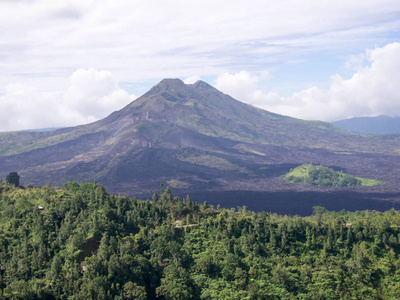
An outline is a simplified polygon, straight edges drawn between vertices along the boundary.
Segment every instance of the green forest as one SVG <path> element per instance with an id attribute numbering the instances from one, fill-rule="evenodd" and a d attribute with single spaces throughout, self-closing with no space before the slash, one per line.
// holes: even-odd
<path id="1" fill-rule="evenodd" d="M 335 171 L 331 168 L 319 164 L 313 163 L 305 163 L 293 169 L 291 169 L 289 173 L 283 176 L 283 178 L 290 182 L 295 183 L 303 183 L 326 187 L 330 188 L 335 187 L 347 187 L 360 185 L 361 186 L 367 186 L 380 185 L 384 183 L 382 182 L 371 179 L 357 177 L 347 174 L 342 171 Z"/>
<path id="2" fill-rule="evenodd" d="M 249 211 L 245 206 L 228 209 L 195 203 L 189 196 L 184 199 L 174 197 L 168 187 L 154 194 L 152 200 L 147 200 L 111 195 L 99 184 L 70 182 L 57 189 L 50 186 L 25 188 L 0 182 L 0 298 L 5 299 L 383 299 L 400 299 L 400 227 L 400 214 L 394 210 L 383 212 L 374 211 L 340 212 L 328 211 L 321 207 L 314 207 L 314 215 L 306 217 L 279 215 L 273 213 Z"/>

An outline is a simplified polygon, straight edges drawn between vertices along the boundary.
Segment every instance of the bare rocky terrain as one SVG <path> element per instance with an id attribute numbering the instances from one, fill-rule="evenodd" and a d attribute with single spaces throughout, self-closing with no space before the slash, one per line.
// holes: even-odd
<path id="1" fill-rule="evenodd" d="M 131 104 L 102 120 L 86 125 L 43 132 L 12 132 L 0 134 L 0 177 L 4 178 L 9 172 L 18 171 L 22 184 L 59 186 L 68 181 L 89 182 L 96 181 L 104 185 L 109 192 L 147 198 L 159 190 L 160 183 L 170 186 L 174 193 L 181 195 L 190 194 L 194 200 L 234 207 L 245 205 L 252 209 L 294 214 L 309 214 L 313 205 L 319 205 L 338 210 L 376 209 L 383 210 L 393 207 L 400 199 L 399 179 L 400 155 L 399 136 L 369 136 L 347 132 L 324 122 L 300 120 L 271 113 L 240 102 L 201 81 L 189 86 L 177 79 L 165 79 Z M 305 185 L 288 183 L 280 177 L 291 169 L 305 162 L 319 163 L 355 176 L 370 178 L 386 182 L 382 186 L 339 189 L 329 189 Z"/>

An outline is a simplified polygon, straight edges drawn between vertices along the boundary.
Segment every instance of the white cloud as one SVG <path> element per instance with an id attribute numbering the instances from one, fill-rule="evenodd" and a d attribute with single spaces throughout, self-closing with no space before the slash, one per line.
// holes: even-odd
<path id="1" fill-rule="evenodd" d="M 198 81 L 201 80 L 201 77 L 197 75 L 192 75 L 194 76 L 187 77 L 187 78 L 183 80 L 185 84 L 193 84 Z"/>
<path id="2" fill-rule="evenodd" d="M 350 79 L 344 79 L 339 75 L 332 76 L 329 90 L 322 90 L 315 86 L 305 90 L 295 93 L 290 97 L 281 97 L 275 93 L 266 93 L 258 89 L 259 78 L 244 71 L 234 74 L 224 74 L 218 77 L 215 83 L 216 87 L 238 99 L 270 111 L 303 119 L 315 119 L 329 121 L 360 116 L 374 116 L 382 114 L 400 116 L 400 90 L 398 86 L 400 79 L 400 43 L 393 43 L 370 50 L 356 57 L 361 59 L 350 58 L 349 64 L 356 65 L 356 71 Z"/>
<path id="3" fill-rule="evenodd" d="M 239 97 L 251 97 L 252 101 L 268 108 L 267 103 L 278 103 L 273 108 L 282 112 L 311 118 L 328 117 L 314 110 L 313 105 L 324 111 L 328 104 L 338 106 L 342 101 L 333 99 L 334 89 L 343 90 L 344 80 L 336 77 L 337 83 L 332 82 L 332 91 L 324 92 L 314 88 L 283 99 L 276 94 L 265 94 L 259 86 L 269 80 L 261 73 L 265 70 L 281 70 L 301 62 L 304 66 L 318 56 L 333 57 L 337 60 L 362 51 L 372 45 L 383 45 L 399 38 L 400 18 L 400 2 L 396 0 L 371 0 L 362 2 L 329 0 L 320 2 L 312 0 L 299 1 L 295 0 L 273 1 L 257 0 L 246 2 L 240 0 L 222 1 L 209 0 L 195 1 L 171 0 L 167 2 L 160 0 L 139 1 L 125 0 L 62 0 L 56 1 L 37 0 L 33 1 L 0 1 L 0 87 L 1 107 L 12 113 L 13 121 L 2 119 L 2 129 L 34 127 L 50 117 L 45 112 L 60 110 L 49 124 L 72 125 L 96 119 L 115 108 L 110 103 L 125 103 L 128 95 L 107 74 L 92 75 L 89 68 L 111 71 L 125 86 L 135 87 L 140 82 L 141 88 L 165 77 L 187 78 L 187 82 L 200 78 L 213 78 L 219 74 L 225 74 L 226 78 L 219 78 L 219 85 L 228 89 L 227 85 L 234 80 L 244 88 L 239 89 L 233 84 L 229 89 Z M 24 112 L 28 98 L 41 121 L 34 122 L 26 113 L 23 120 L 17 113 Z M 347 65 L 361 73 L 366 66 L 361 57 L 356 57 Z M 11 95 L 9 90 L 12 83 L 19 83 L 19 90 L 27 96 Z M 79 68 L 88 72 L 78 72 L 68 86 L 68 77 Z M 22 103 L 21 108 L 18 112 L 10 108 L 10 103 Z M 276 83 L 282 87 L 296 85 L 293 81 Z M 101 95 L 95 93 L 88 81 L 98 87 Z M 320 93 L 324 98 L 323 102 L 313 103 Z M 241 70 L 247 70 L 248 74 L 236 75 Z M 306 112 L 300 109 L 305 106 L 310 107 Z M 99 76 L 105 76 L 106 85 L 102 80 Z M 375 103 L 376 111 L 381 106 Z M 91 105 L 97 107 L 93 112 Z"/>
<path id="4" fill-rule="evenodd" d="M 56 121 L 54 113 L 48 113 L 57 110 L 52 98 L 50 94 L 42 93 L 34 87 L 28 86 L 21 84 L 9 84 L 6 88 L 6 94 L 1 96 L 0 97 L 0 117 L 2 121 L 0 130 L 26 129 L 31 128 L 32 125 L 40 127 L 44 126 L 45 127 L 52 122 Z"/>
<path id="5" fill-rule="evenodd" d="M 245 99 L 250 98 L 257 99 L 257 84 L 259 80 L 257 76 L 253 76 L 249 73 L 245 71 L 241 71 L 235 74 L 225 73 L 218 77 L 215 82 L 215 87 L 222 91 L 229 91 L 228 94 L 238 99 Z"/>
<path id="6" fill-rule="evenodd" d="M 346 61 L 345 65 L 346 69 L 353 71 L 357 71 L 364 67 L 365 65 L 366 59 L 366 55 L 365 53 L 361 53 L 361 54 L 349 56 L 351 57 Z"/>
<path id="7" fill-rule="evenodd" d="M 65 94 L 63 104 L 66 107 L 72 111 L 79 111 L 80 114 L 89 121 L 96 120 L 104 117 L 113 111 L 121 108 L 135 99 L 137 97 L 128 95 L 128 93 L 118 87 L 118 83 L 115 77 L 110 72 L 104 71 L 98 71 L 93 68 L 88 69 L 80 69 L 74 72 L 70 78 L 71 86 Z"/>
<path id="8" fill-rule="evenodd" d="M 12 82 L 11 77 L 18 76 L 22 79 L 49 81 L 56 77 L 67 78 L 75 69 L 92 67 L 112 71 L 122 82 L 168 77 L 187 77 L 197 73 L 200 77 L 213 76 L 225 72 L 236 72 L 242 69 L 260 72 L 271 64 L 279 64 L 321 51 L 348 53 L 348 49 L 360 51 L 360 47 L 365 48 L 375 43 L 384 44 L 389 34 L 398 34 L 400 2 L 396 0 L 365 0 L 361 6 L 358 1 L 329 1 L 317 2 L 313 0 L 301 1 L 292 0 L 280 1 L 255 0 L 250 2 L 234 0 L 228 2 L 211 0 L 195 1 L 172 0 L 167 2 L 160 0 L 139 1 L 121 0 L 117 2 L 109 0 L 63 0 L 57 1 L 37 0 L 33 1 L 0 1 L 0 68 L 2 72 L 0 87 Z"/>
<path id="9" fill-rule="evenodd" d="M 87 123 L 103 118 L 112 112 L 120 109 L 134 100 L 136 96 L 130 95 L 119 87 L 116 79 L 110 72 L 104 71 L 98 71 L 91 68 L 89 69 L 80 69 L 74 72 L 70 78 L 70 87 L 64 92 L 56 93 L 48 92 L 44 92 L 35 87 L 22 84 L 9 84 L 4 95 L 0 96 L 0 117 L 2 121 L 0 128 L 1 131 L 69 126 Z"/>
<path id="10" fill-rule="evenodd" d="M 355 70 L 351 78 L 345 79 L 338 75 L 333 75 L 328 89 L 324 90 L 316 86 L 297 92 L 289 97 L 282 97 L 276 93 L 263 91 L 260 87 L 268 86 L 269 72 L 254 73 L 242 71 L 233 74 L 226 72 L 219 76 L 215 81 L 214 87 L 240 100 L 270 111 L 303 119 L 316 119 L 329 121 L 358 116 L 370 116 L 382 114 L 392 115 L 400 115 L 400 92 L 398 88 L 400 63 L 400 43 L 392 43 L 385 46 L 367 50 L 363 53 L 350 57 L 346 64 Z M 44 91 L 34 86 L 20 83 L 7 85 L 4 94 L 0 96 L 1 131 L 50 127 L 69 126 L 91 122 L 104 117 L 114 111 L 122 108 L 136 98 L 119 87 L 118 79 L 111 73 L 90 68 L 88 69 L 79 69 L 70 76 L 69 87 L 60 92 L 54 92 Z M 200 76 L 192 76 L 185 79 L 185 83 L 192 83 L 200 79 Z"/>

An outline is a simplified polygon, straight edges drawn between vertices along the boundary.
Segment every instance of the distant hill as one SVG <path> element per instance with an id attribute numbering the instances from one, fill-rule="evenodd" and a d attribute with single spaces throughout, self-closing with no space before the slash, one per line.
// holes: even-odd
<path id="1" fill-rule="evenodd" d="M 43 132 L 16 132 L 0 133 L 0 178 L 5 178 L 9 172 L 17 172 L 21 177 L 21 184 L 39 186 L 48 184 L 59 186 L 68 181 L 95 182 L 103 185 L 111 192 L 150 198 L 161 182 L 169 186 L 179 195 L 192 194 L 199 198 L 206 197 L 209 203 L 225 201 L 225 206 L 245 205 L 254 210 L 278 210 L 277 206 L 288 208 L 287 202 L 293 199 L 292 191 L 296 189 L 296 197 L 312 192 L 316 202 L 320 197 L 316 194 L 325 190 L 320 187 L 289 184 L 281 177 L 293 168 L 306 162 L 318 163 L 342 170 L 353 176 L 375 179 L 387 183 L 380 187 L 354 187 L 352 198 L 362 194 L 360 202 L 366 196 L 362 193 L 372 193 L 374 199 L 400 199 L 398 186 L 400 163 L 399 137 L 368 137 L 345 131 L 325 122 L 306 121 L 272 113 L 238 101 L 202 81 L 187 85 L 178 79 L 164 79 L 145 94 L 125 107 L 96 122 L 85 125 Z M 265 199 L 251 203 L 249 192 L 267 193 L 253 198 Z M 267 205 L 266 198 L 282 202 L 273 208 Z"/>
<path id="2" fill-rule="evenodd" d="M 332 124 L 343 129 L 350 131 L 359 133 L 374 134 L 400 134 L 400 117 L 390 117 L 385 115 L 381 115 L 376 117 L 360 117 L 343 120 L 332 122 Z"/>

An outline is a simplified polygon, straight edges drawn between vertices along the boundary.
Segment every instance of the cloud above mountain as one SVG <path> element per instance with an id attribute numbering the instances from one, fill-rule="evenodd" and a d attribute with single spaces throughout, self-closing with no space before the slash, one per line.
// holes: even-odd
<path id="1" fill-rule="evenodd" d="M 236 0 L 226 2 L 206 0 L 200 2 L 173 0 L 166 2 L 161 0 L 139 1 L 122 0 L 117 2 L 108 0 L 92 1 L 65 0 L 57 1 L 36 0 L 32 1 L 0 1 L 0 39 L 2 43 L 0 51 L 1 84 L 15 76 L 22 80 L 27 76 L 33 81 L 48 79 L 52 77 L 67 77 L 76 69 L 93 67 L 99 70 L 109 70 L 124 82 L 149 78 L 186 77 L 194 75 L 211 76 L 225 72 L 237 72 L 244 69 L 251 71 L 278 67 L 282 64 L 297 63 L 318 57 L 323 53 L 334 56 L 347 55 L 366 48 L 373 43 L 382 45 L 393 39 L 393 35 L 398 34 L 400 5 L 396 0 L 370 0 L 361 5 L 356 1 L 297 1 L 293 0 L 279 1 L 267 1 L 259 0 L 247 2 Z"/>
<path id="2" fill-rule="evenodd" d="M 400 63 L 400 43 L 392 43 L 385 46 L 367 50 L 363 53 L 350 58 L 346 66 L 354 68 L 354 74 L 346 80 L 339 75 L 332 75 L 328 90 L 322 89 L 317 86 L 313 86 L 295 93 L 289 97 L 282 97 L 275 93 L 265 93 L 257 87 L 263 83 L 268 84 L 268 78 L 265 79 L 265 75 L 255 76 L 246 71 L 242 71 L 234 74 L 224 73 L 215 80 L 215 87 L 242 101 L 277 113 L 305 119 L 314 119 L 330 121 L 360 116 L 373 116 L 384 114 L 391 116 L 397 115 L 400 110 L 400 92 L 398 88 Z"/>
<path id="3" fill-rule="evenodd" d="M 260 87 L 267 87 L 272 76 L 269 72 L 253 73 L 242 71 L 235 73 L 224 73 L 217 77 L 214 82 L 215 87 L 239 100 L 272 112 L 303 119 L 331 121 L 360 116 L 372 116 L 384 114 L 391 116 L 397 115 L 400 110 L 400 92 L 398 88 L 400 63 L 400 43 L 392 43 L 382 47 L 377 47 L 351 57 L 344 64 L 354 72 L 346 79 L 337 74 L 332 76 L 327 89 L 315 86 L 296 92 L 288 97 L 283 97 L 275 92 L 264 92 Z M 1 131 L 70 126 L 92 122 L 100 119 L 132 102 L 138 96 L 130 94 L 121 87 L 115 76 L 110 72 L 91 68 L 77 70 L 70 76 L 68 88 L 61 92 L 48 92 L 26 84 L 8 84 L 5 93 L 0 96 L 0 105 Z M 185 83 L 190 84 L 200 79 L 200 75 L 186 78 Z"/>
<path id="4" fill-rule="evenodd" d="M 113 109 L 131 99 L 130 94 L 141 95 L 163 78 L 186 78 L 188 83 L 200 78 L 208 82 L 215 82 L 217 86 L 226 87 L 235 80 L 242 84 L 228 88 L 240 99 L 296 117 L 329 119 L 353 115 L 358 111 L 367 114 L 390 110 L 393 105 L 392 90 L 386 92 L 387 103 L 378 104 L 377 88 L 370 84 L 367 89 L 359 88 L 361 97 L 348 97 L 349 91 L 356 91 L 357 81 L 361 84 L 378 72 L 370 65 L 374 62 L 379 66 L 378 48 L 388 53 L 387 47 L 400 39 L 400 2 L 396 0 L 376 0 L 364 1 L 361 6 L 358 1 L 298 1 L 294 0 L 274 1 L 257 0 L 245 2 L 239 0 L 225 1 L 206 0 L 202 1 L 162 0 L 136 1 L 124 0 L 116 1 L 106 0 L 14 1 L 0 0 L 0 94 L 3 120 L 0 129 L 58 126 L 62 124 L 72 125 L 97 119 L 108 109 Z M 119 79 L 117 85 L 106 75 L 111 90 L 104 90 L 108 85 L 99 84 L 99 93 L 90 92 L 90 85 L 75 86 L 74 80 L 101 82 L 99 78 L 90 76 L 91 69 L 107 71 L 109 76 Z M 372 69 L 352 71 L 356 78 L 344 67 L 346 61 L 348 66 Z M 53 119 L 46 112 L 50 109 L 58 112 Z M 87 70 L 85 74 L 70 76 L 78 70 Z M 32 112 L 21 117 L 17 113 Z M 247 92 L 256 94 L 248 97 Z M 95 103 L 100 108 L 92 108 Z M 323 113 L 329 110 L 334 114 Z"/>
<path id="5" fill-rule="evenodd" d="M 74 72 L 70 77 L 70 85 L 68 89 L 60 93 L 48 92 L 44 92 L 32 86 L 21 84 L 11 84 L 7 86 L 5 95 L 0 96 L 0 117 L 2 121 L 0 130 L 4 131 L 8 131 L 24 129 L 32 129 L 52 127 L 62 127 L 83 124 L 95 121 L 106 116 L 111 112 L 120 109 L 138 97 L 129 94 L 119 87 L 118 81 L 110 72 L 97 70 L 92 68 L 89 69 L 80 69 Z"/>

